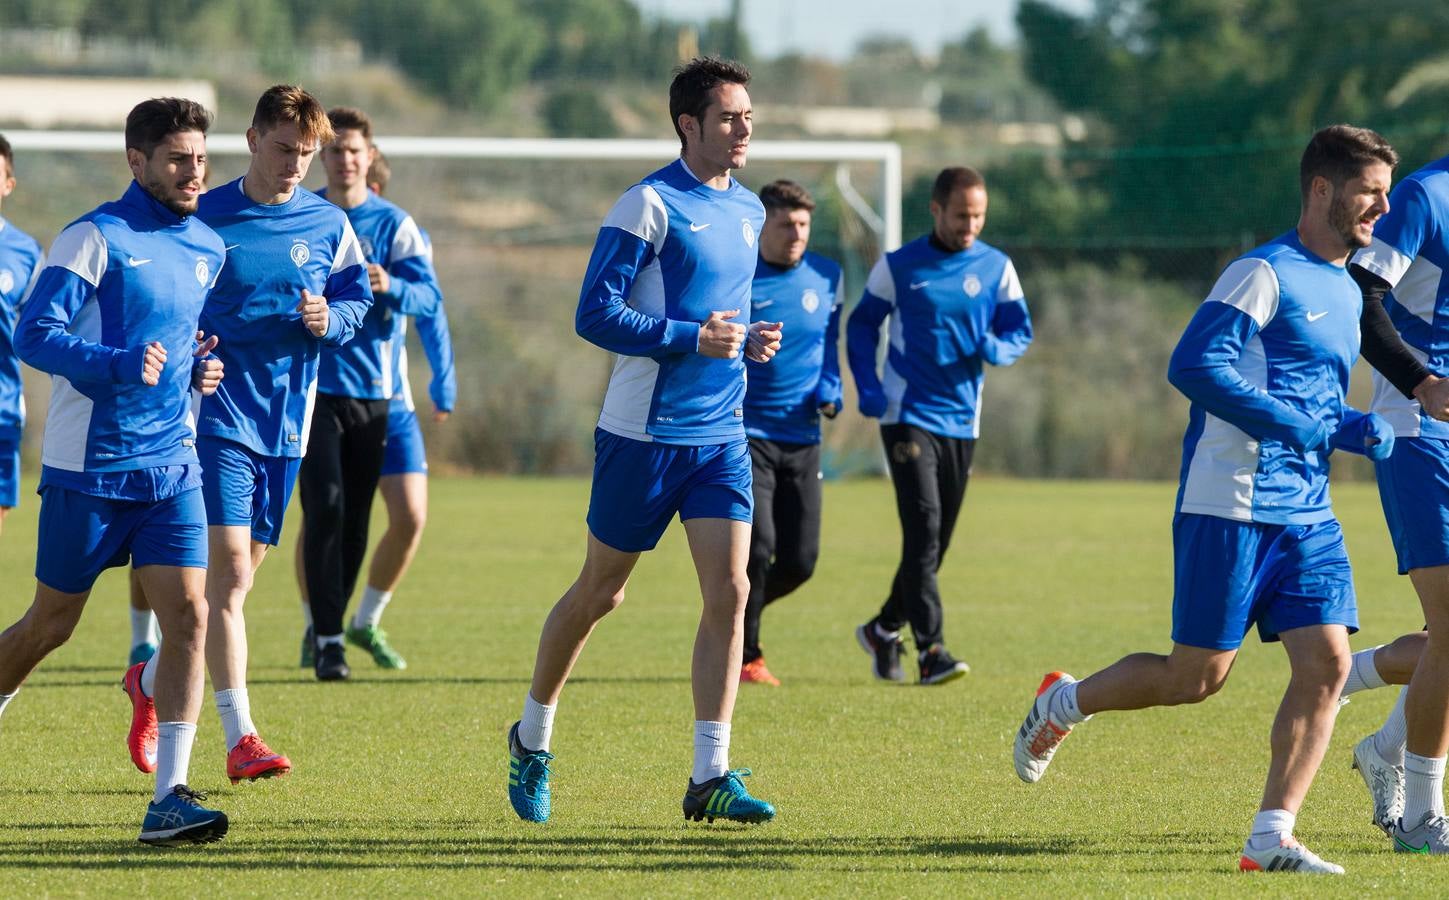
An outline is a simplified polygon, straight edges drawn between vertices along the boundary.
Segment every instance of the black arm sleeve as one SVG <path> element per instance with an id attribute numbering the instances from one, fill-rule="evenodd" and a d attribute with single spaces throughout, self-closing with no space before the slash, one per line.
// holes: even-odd
<path id="1" fill-rule="evenodd" d="M 1388 282 L 1358 265 L 1349 265 L 1349 272 L 1362 291 L 1363 303 L 1360 324 L 1362 340 L 1361 355 L 1406 397 L 1412 399 L 1414 388 L 1432 373 L 1413 356 L 1393 325 L 1383 303 L 1383 298 L 1391 288 Z"/>

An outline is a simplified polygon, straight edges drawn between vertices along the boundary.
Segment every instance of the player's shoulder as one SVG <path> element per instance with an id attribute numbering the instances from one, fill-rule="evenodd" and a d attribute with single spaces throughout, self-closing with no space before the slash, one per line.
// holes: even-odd
<path id="1" fill-rule="evenodd" d="M 0 245 L 8 246 L 12 252 L 22 255 L 37 257 L 42 253 L 43 249 L 39 241 L 7 220 L 0 218 Z"/>
<path id="2" fill-rule="evenodd" d="M 801 264 L 820 276 L 833 283 L 839 279 L 842 270 L 840 265 L 831 259 L 811 251 L 807 250 L 801 260 Z"/>
<path id="3" fill-rule="evenodd" d="M 929 255 L 933 250 L 929 235 L 924 235 L 906 243 L 892 251 L 887 251 L 882 257 L 882 261 L 893 268 L 913 264 Z"/>
<path id="4" fill-rule="evenodd" d="M 206 217 L 236 210 L 245 202 L 249 202 L 242 189 L 242 177 L 238 178 L 205 192 L 198 198 L 197 216 Z"/>

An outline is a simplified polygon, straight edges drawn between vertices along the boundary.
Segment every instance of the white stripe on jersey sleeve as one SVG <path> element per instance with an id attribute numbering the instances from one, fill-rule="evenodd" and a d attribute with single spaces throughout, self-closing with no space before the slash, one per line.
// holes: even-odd
<path id="1" fill-rule="evenodd" d="M 355 265 L 366 266 L 366 260 L 349 220 L 343 218 L 343 234 L 329 274 L 331 275 Z"/>
<path id="2" fill-rule="evenodd" d="M 98 227 L 93 222 L 85 221 L 69 226 L 57 236 L 48 255 L 48 266 L 56 266 L 68 269 L 96 288 L 107 268 L 108 252 L 108 243 Z"/>
<path id="3" fill-rule="evenodd" d="M 998 300 L 1004 299 L 1008 301 L 1020 301 L 1024 299 L 1024 293 L 1013 263 L 1008 259 L 1004 269 L 1001 281 L 998 287 Z"/>
<path id="4" fill-rule="evenodd" d="M 866 283 L 866 291 L 873 295 L 894 305 L 896 301 L 896 293 L 894 279 L 890 270 L 886 257 L 883 255 L 871 270 Z"/>
<path id="5" fill-rule="evenodd" d="M 1280 290 L 1276 273 L 1266 260 L 1254 258 L 1237 259 L 1227 267 L 1208 294 L 1204 302 L 1218 301 L 1232 306 L 1251 316 L 1261 329 L 1274 317 L 1279 306 Z"/>
<path id="6" fill-rule="evenodd" d="M 834 300 L 832 308 L 837 309 L 842 308 L 845 287 L 844 286 L 844 276 L 843 269 L 841 273 L 838 277 L 834 286 Z"/>
<path id="7" fill-rule="evenodd" d="M 1387 281 L 1391 287 L 1397 285 L 1413 262 L 1413 258 L 1404 254 L 1378 237 L 1374 237 L 1369 246 L 1356 251 L 1350 260 L 1351 264 L 1357 265 Z"/>
<path id="8" fill-rule="evenodd" d="M 424 239 L 419 228 L 411 216 L 407 216 L 398 227 L 393 240 L 389 260 L 390 264 L 417 257 L 431 257 L 430 249 Z"/>
<path id="9" fill-rule="evenodd" d="M 663 202 L 655 188 L 647 185 L 636 185 L 623 194 L 604 219 L 603 227 L 615 227 L 628 232 L 652 244 L 657 255 L 661 250 L 668 231 L 668 214 Z"/>

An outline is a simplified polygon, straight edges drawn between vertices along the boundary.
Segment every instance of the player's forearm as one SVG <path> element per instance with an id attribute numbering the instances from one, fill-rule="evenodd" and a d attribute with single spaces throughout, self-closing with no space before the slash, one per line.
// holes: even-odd
<path id="1" fill-rule="evenodd" d="M 1330 433 L 1326 425 L 1252 385 L 1229 365 L 1212 364 L 1195 366 L 1175 366 L 1169 370 L 1169 381 L 1191 401 L 1212 415 L 1232 425 L 1255 439 L 1274 440 L 1299 450 L 1322 448 Z"/>
<path id="2" fill-rule="evenodd" d="M 576 331 L 580 337 L 608 351 L 622 355 L 649 357 L 697 352 L 699 343 L 699 323 L 657 318 L 635 311 L 619 300 L 612 303 L 581 304 L 576 320 Z"/>
<path id="3" fill-rule="evenodd" d="M 411 260 L 404 260 L 389 269 L 389 288 L 385 297 L 390 306 L 401 314 L 418 317 L 433 316 L 440 307 L 442 300 L 441 291 L 431 270 L 424 259 L 418 258 L 416 264 Z"/>
<path id="4" fill-rule="evenodd" d="M 1362 291 L 1363 305 L 1360 321 L 1361 353 L 1364 359 L 1406 397 L 1413 400 L 1415 389 L 1432 374 L 1413 354 L 1394 326 L 1382 301 L 1391 288 L 1386 280 L 1358 265 L 1350 265 L 1349 272 Z"/>

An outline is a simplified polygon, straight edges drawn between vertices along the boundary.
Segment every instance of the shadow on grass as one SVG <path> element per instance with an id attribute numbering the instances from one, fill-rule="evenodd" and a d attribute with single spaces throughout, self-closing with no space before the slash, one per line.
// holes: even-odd
<path id="1" fill-rule="evenodd" d="M 641 872 L 730 870 L 743 867 L 767 871 L 814 870 L 850 872 L 1041 872 L 1058 865 L 1063 855 L 1128 858 L 1161 855 L 1168 846 L 1175 858 L 1201 857 L 1203 871 L 1214 871 L 1228 852 L 1208 834 L 1161 835 L 1055 836 L 1013 842 L 994 837 L 782 837 L 768 829 L 729 826 L 625 827 L 576 834 L 518 833 L 472 833 L 483 823 L 459 821 L 407 823 L 413 836 L 398 836 L 398 822 L 330 822 L 310 819 L 268 824 L 264 834 L 242 826 L 222 844 L 173 853 L 116 840 L 47 838 L 44 842 L 0 836 L 0 869 L 52 868 L 82 870 L 207 867 L 228 861 L 248 868 L 338 870 L 374 869 Z M 1144 864 L 1119 867 L 1126 871 L 1158 872 L 1161 867 Z M 96 828 L 74 824 L 56 825 L 50 829 Z"/>
<path id="2" fill-rule="evenodd" d="M 355 674 L 345 682 L 326 682 L 328 689 L 345 689 L 346 684 L 413 686 L 433 686 L 440 685 L 473 686 L 501 685 L 528 686 L 531 678 L 526 674 L 513 677 L 466 676 L 416 676 L 389 674 Z M 627 685 L 688 684 L 690 680 L 688 674 L 679 676 L 580 676 L 569 679 L 570 685 Z M 65 679 L 49 680 L 41 675 L 26 682 L 26 689 L 66 689 L 82 687 L 100 687 L 115 688 L 120 685 L 120 676 L 101 679 Z M 323 684 L 299 669 L 297 675 L 283 676 L 248 677 L 248 685 L 286 685 Z M 63 671 L 84 672 L 111 672 L 120 670 L 99 668 L 95 669 L 49 670 L 47 674 L 57 674 Z"/>

